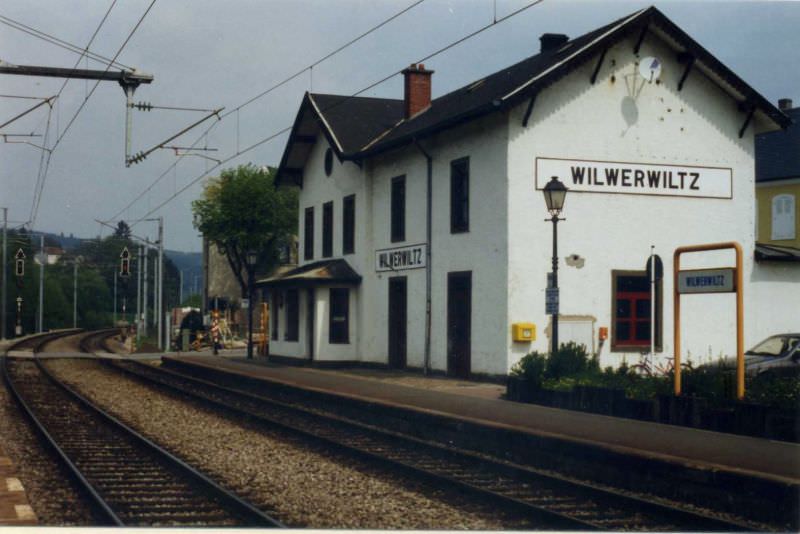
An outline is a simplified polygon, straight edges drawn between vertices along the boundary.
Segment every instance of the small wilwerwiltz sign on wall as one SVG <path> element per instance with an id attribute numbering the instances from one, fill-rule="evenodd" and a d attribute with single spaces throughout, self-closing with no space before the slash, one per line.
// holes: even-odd
<path id="1" fill-rule="evenodd" d="M 699 293 L 709 293 L 732 292 L 736 290 L 734 281 L 735 269 L 731 268 L 722 268 L 720 269 L 690 270 L 680 271 L 678 274 L 678 293 L 682 294 Z"/>
<path id="2" fill-rule="evenodd" d="M 552 176 L 557 176 L 571 192 L 611 193 L 732 199 L 732 169 L 726 168 L 683 165 L 671 165 L 546 158 L 536 157 L 536 189 L 543 189 Z"/>
<path id="3" fill-rule="evenodd" d="M 375 268 L 377 272 L 388 271 L 396 271 L 409 269 L 424 268 L 426 264 L 426 254 L 427 244 L 422 244 L 386 249 L 376 251 L 375 264 Z"/>

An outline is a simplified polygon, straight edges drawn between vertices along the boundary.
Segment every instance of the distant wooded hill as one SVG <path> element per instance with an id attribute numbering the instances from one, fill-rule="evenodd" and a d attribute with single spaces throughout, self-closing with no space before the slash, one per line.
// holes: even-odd
<path id="1" fill-rule="evenodd" d="M 186 252 L 169 250 L 165 250 L 165 254 L 183 274 L 183 294 L 185 298 L 189 295 L 201 292 L 202 284 L 202 253 L 198 252 Z M 66 235 L 62 233 L 58 234 L 49 233 L 45 233 L 45 238 L 47 246 L 59 246 L 67 252 L 70 252 L 79 246 L 84 241 L 88 239 L 98 239 L 96 238 L 84 238 L 76 237 L 72 234 Z"/>

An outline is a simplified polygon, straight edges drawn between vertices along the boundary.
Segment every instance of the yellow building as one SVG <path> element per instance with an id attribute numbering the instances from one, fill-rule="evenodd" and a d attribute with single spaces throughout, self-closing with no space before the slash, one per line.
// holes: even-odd
<path id="1" fill-rule="evenodd" d="M 769 254 L 771 248 L 787 254 L 800 262 L 800 123 L 800 107 L 792 108 L 792 101 L 788 99 L 780 99 L 779 108 L 795 122 L 785 130 L 759 135 L 756 140 L 756 190 L 757 202 L 756 225 L 756 236 L 760 252 Z M 768 259 L 777 260 L 777 256 Z"/>

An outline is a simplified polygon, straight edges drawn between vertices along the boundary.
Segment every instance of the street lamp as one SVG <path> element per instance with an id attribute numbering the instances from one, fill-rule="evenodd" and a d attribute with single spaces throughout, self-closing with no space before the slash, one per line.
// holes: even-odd
<path id="1" fill-rule="evenodd" d="M 553 242 L 552 265 L 552 287 L 548 287 L 548 293 L 552 293 L 555 306 L 551 308 L 552 314 L 552 323 L 551 354 L 556 352 L 558 348 L 558 328 L 559 296 L 557 272 L 558 268 L 557 243 L 557 224 L 559 220 L 565 220 L 558 217 L 563 208 L 564 203 L 567 190 L 566 186 L 558 180 L 558 177 L 553 176 L 543 189 L 547 209 L 551 216 L 550 220 L 553 224 Z"/>
<path id="2" fill-rule="evenodd" d="M 258 258 L 257 252 L 252 250 L 248 250 L 246 254 L 246 259 L 248 274 L 248 334 L 247 359 L 253 359 L 253 354 L 253 299 L 254 273 Z"/>

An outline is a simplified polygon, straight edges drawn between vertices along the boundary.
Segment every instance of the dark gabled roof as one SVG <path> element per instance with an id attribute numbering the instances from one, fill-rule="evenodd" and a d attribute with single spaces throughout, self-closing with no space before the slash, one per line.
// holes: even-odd
<path id="1" fill-rule="evenodd" d="M 693 69 L 700 70 L 738 102 L 744 111 L 756 110 L 779 127 L 786 128 L 791 120 L 655 8 L 650 6 L 569 41 L 556 50 L 541 53 L 433 100 L 429 108 L 408 119 L 403 118 L 403 100 L 398 100 L 326 95 L 306 95 L 300 109 L 277 176 L 277 184 L 287 179 L 301 184 L 302 167 L 309 152 L 293 146 L 308 138 L 301 133 L 312 125 L 322 129 L 340 160 L 359 160 L 398 147 L 492 112 L 510 108 L 533 97 L 541 90 L 598 55 L 615 43 L 631 35 L 638 39 L 652 33 L 667 42 L 684 61 L 693 61 Z M 314 114 L 314 121 L 310 120 L 308 114 Z"/>
<path id="2" fill-rule="evenodd" d="M 790 262 L 800 263 L 800 249 L 794 247 L 762 243 L 755 243 L 755 261 L 767 261 Z"/>
<path id="3" fill-rule="evenodd" d="M 356 152 L 372 139 L 402 119 L 404 107 L 402 101 L 390 99 L 306 93 L 299 109 L 276 176 L 276 184 L 280 185 L 288 181 L 302 186 L 302 169 L 319 134 L 323 133 L 339 159 L 348 154 Z"/>
<path id="4" fill-rule="evenodd" d="M 316 107 L 320 115 L 334 133 L 338 144 L 343 154 L 349 154 L 357 152 L 374 138 L 393 126 L 403 118 L 404 112 L 404 106 L 402 100 L 363 97 L 355 98 L 337 95 L 315 94 L 309 94 L 310 99 Z"/>
<path id="5" fill-rule="evenodd" d="M 800 177 L 800 106 L 784 112 L 795 122 L 783 131 L 765 133 L 756 136 L 755 147 L 756 182 L 765 182 Z"/>
<path id="6" fill-rule="evenodd" d="M 257 287 L 304 287 L 335 284 L 358 285 L 361 281 L 361 277 L 344 259 L 330 259 L 307 264 L 256 282 Z"/>

